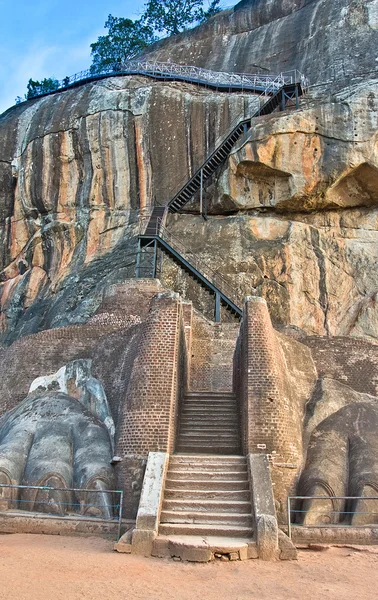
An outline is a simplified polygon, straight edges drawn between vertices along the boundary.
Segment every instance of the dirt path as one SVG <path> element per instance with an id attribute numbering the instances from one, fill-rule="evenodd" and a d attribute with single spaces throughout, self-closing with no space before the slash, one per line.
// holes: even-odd
<path id="1" fill-rule="evenodd" d="M 156 559 L 145 559 L 113 552 L 111 543 L 98 538 L 76 538 L 30 535 L 0 535 L 0 600 L 7 600 L 143 600 L 330 600 L 365 600 L 378 598 L 378 548 L 372 548 L 362 552 L 347 548 L 332 548 L 323 552 L 301 551 L 299 561 L 290 563 L 263 563 L 259 561 L 216 563 L 200 565 Z"/>

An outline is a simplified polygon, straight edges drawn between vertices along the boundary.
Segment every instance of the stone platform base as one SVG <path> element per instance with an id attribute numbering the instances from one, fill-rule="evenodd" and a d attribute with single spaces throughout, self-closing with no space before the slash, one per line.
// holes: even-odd
<path id="1" fill-rule="evenodd" d="M 362 527 L 337 527 L 339 526 L 321 527 L 292 526 L 292 540 L 295 545 L 318 544 L 332 545 L 333 544 L 374 545 L 378 545 L 378 526 Z"/>
<path id="2" fill-rule="evenodd" d="M 209 562 L 216 559 L 233 561 L 238 560 L 257 559 L 258 555 L 255 541 L 241 538 L 233 538 L 190 536 L 176 536 L 160 536 L 156 538 L 153 544 L 152 556 L 163 558 L 174 558 L 192 562 Z"/>
<path id="3" fill-rule="evenodd" d="M 67 536 L 98 536 L 113 540 L 118 538 L 119 526 L 119 522 L 87 517 L 75 516 L 56 517 L 39 513 L 34 513 L 18 511 L 10 512 L 0 512 L 0 534 L 13 534 L 17 533 L 32 534 L 62 535 Z M 122 529 L 130 527 L 130 523 L 123 521 Z"/>

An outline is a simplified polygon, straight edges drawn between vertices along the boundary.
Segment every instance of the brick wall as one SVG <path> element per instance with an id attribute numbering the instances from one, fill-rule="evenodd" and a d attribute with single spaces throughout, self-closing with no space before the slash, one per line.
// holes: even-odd
<path id="1" fill-rule="evenodd" d="M 174 293 L 162 293 L 154 297 L 139 342 L 138 354 L 135 359 L 117 433 L 117 453 L 123 460 L 117 468 L 118 484 L 124 489 L 126 517 L 134 518 L 137 509 L 143 476 L 143 469 L 149 452 L 154 451 L 172 452 L 174 448 L 179 400 L 186 377 L 186 344 L 181 302 Z"/>
<path id="2" fill-rule="evenodd" d="M 179 397 L 187 385 L 187 346 L 190 342 L 192 309 L 189 303 L 183 310 L 179 298 L 171 293 L 161 295 L 162 285 L 156 280 L 132 280 L 121 285 L 110 287 L 97 314 L 85 325 L 53 329 L 22 338 L 6 349 L 2 349 L 0 369 L 0 415 L 16 405 L 26 397 L 31 383 L 36 377 L 53 373 L 68 362 L 80 358 L 91 358 L 93 362 L 93 373 L 103 384 L 116 425 L 117 439 L 117 453 L 124 459 L 116 468 L 119 489 L 125 490 L 125 515 L 134 519 L 138 505 L 148 451 L 161 450 L 173 452 L 178 416 Z"/>
<path id="3" fill-rule="evenodd" d="M 243 322 L 235 353 L 234 384 L 241 403 L 242 436 L 245 454 L 252 453 L 266 453 L 270 460 L 277 507 L 281 515 L 285 512 L 287 493 L 293 491 L 302 458 L 301 429 L 298 412 L 292 402 L 286 371 L 285 359 L 271 322 L 266 302 L 261 298 L 249 298 L 245 304 Z"/>
<path id="4" fill-rule="evenodd" d="M 86 325 L 77 325 L 43 331 L 33 335 L 23 337 L 1 352 L 0 369 L 0 415 L 19 404 L 27 395 L 30 385 L 35 378 L 55 372 L 70 361 L 81 358 L 93 358 L 93 374 L 102 380 L 115 421 L 119 410 L 119 399 L 124 397 L 128 382 L 128 375 L 132 367 L 139 331 L 148 312 L 152 297 L 163 288 L 157 280 L 131 280 L 121 285 L 110 287 L 98 312 Z"/>
<path id="5" fill-rule="evenodd" d="M 192 391 L 232 391 L 233 356 L 236 342 L 239 330 L 239 323 L 214 323 L 209 321 L 196 312 L 193 313 L 192 340 L 190 356 L 190 368 L 189 389 Z"/>

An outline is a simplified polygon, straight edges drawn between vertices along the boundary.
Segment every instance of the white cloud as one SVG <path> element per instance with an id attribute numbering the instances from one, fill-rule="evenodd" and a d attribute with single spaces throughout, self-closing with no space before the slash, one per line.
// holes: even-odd
<path id="1" fill-rule="evenodd" d="M 68 52 L 66 47 L 57 45 L 51 46 L 33 46 L 28 50 L 27 55 L 22 58 L 18 62 L 15 57 L 8 57 L 8 60 L 3 61 L 0 67 L 0 79 L 7 84 L 0 89 L 0 114 L 15 103 L 16 96 L 23 97 L 26 91 L 27 82 L 31 78 L 39 80 L 51 76 L 62 79 L 67 75 L 71 75 L 79 71 L 89 68 L 91 60 L 90 57 L 90 43 L 96 39 L 101 32 L 81 42 L 75 46 L 70 47 Z"/>

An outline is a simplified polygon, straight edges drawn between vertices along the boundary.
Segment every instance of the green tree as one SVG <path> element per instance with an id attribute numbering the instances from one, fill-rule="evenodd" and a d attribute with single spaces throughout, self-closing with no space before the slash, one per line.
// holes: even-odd
<path id="1" fill-rule="evenodd" d="M 29 99 L 42 94 L 53 92 L 59 88 L 59 81 L 54 78 L 45 78 L 41 81 L 30 79 L 27 85 L 27 92 L 24 99 Z"/>
<path id="2" fill-rule="evenodd" d="M 220 6 L 220 0 L 212 0 L 209 5 L 208 9 L 206 11 L 202 11 L 201 22 L 203 22 L 207 20 L 222 10 Z"/>
<path id="3" fill-rule="evenodd" d="M 207 10 L 203 8 L 204 0 L 149 0 L 145 5 L 145 11 L 141 19 L 154 30 L 171 35 L 175 35 L 198 23 L 206 20 L 221 10 L 220 7 L 220 0 L 212 0 Z"/>
<path id="4" fill-rule="evenodd" d="M 91 73 L 97 73 L 115 69 L 124 62 L 141 53 L 146 47 L 157 39 L 151 27 L 142 20 L 133 21 L 130 19 L 113 17 L 109 15 L 104 27 L 108 30 L 108 34 L 104 36 L 100 36 L 97 41 L 91 44 L 91 52 L 92 58 Z"/>

